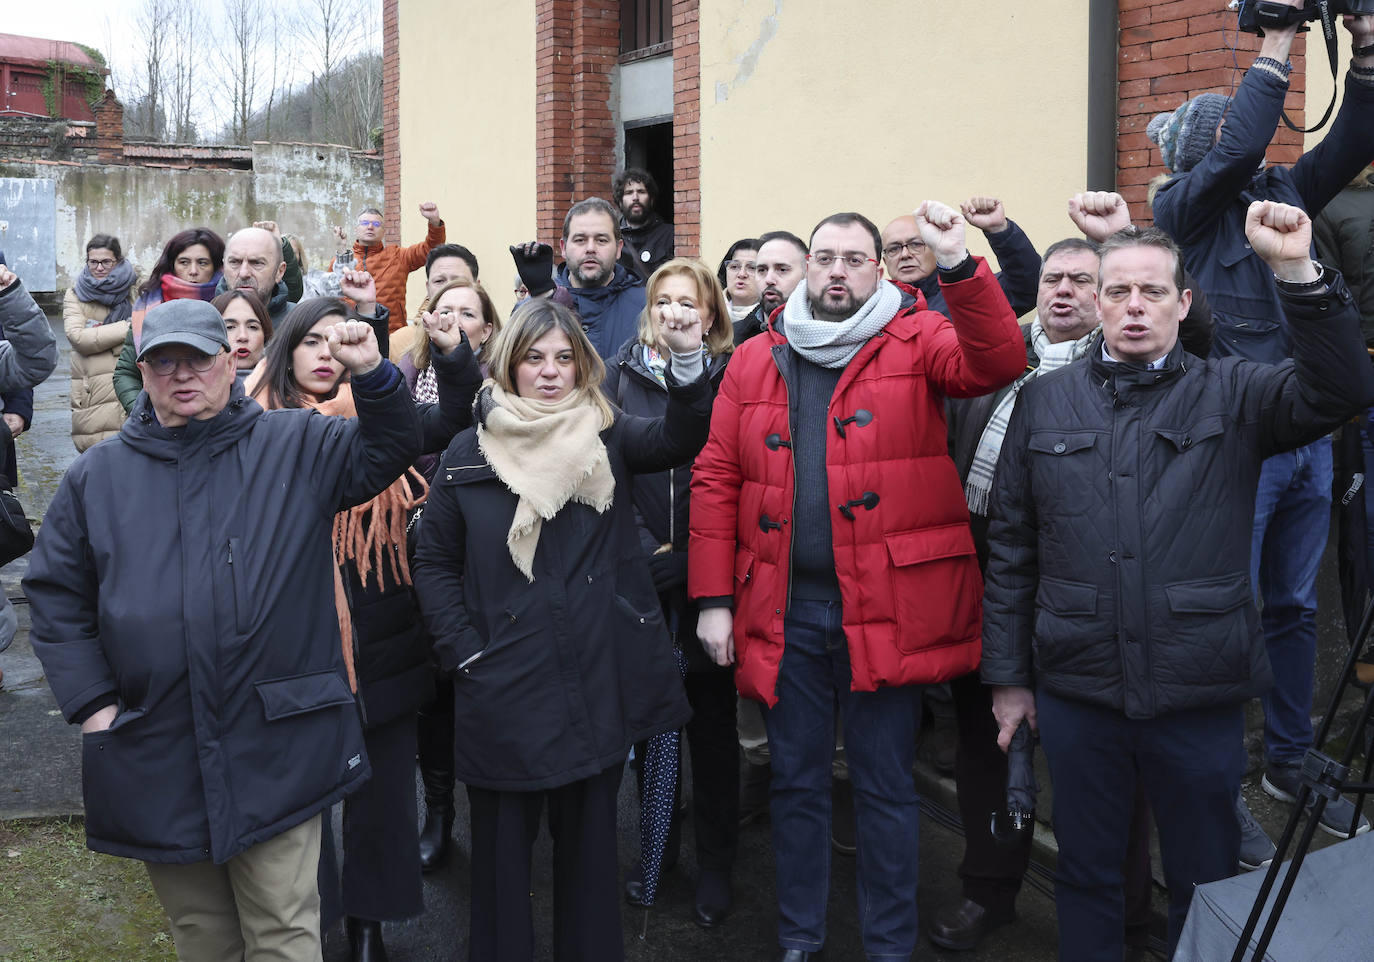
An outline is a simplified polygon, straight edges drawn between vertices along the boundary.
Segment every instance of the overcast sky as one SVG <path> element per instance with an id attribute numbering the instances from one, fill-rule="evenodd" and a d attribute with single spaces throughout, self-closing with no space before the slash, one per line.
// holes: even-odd
<path id="1" fill-rule="evenodd" d="M 130 26 L 133 11 L 137 8 L 137 0 L 21 0 L 11 0 L 4 3 L 5 11 L 0 20 L 0 32 L 56 40 L 73 41 L 100 49 L 109 60 L 118 60 L 120 52 L 133 49 L 135 35 Z"/>

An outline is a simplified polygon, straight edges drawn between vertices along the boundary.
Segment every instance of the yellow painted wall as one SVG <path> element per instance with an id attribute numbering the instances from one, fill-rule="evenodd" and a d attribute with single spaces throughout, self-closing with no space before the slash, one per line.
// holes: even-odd
<path id="1" fill-rule="evenodd" d="M 929 197 L 954 204 L 975 194 L 996 194 L 1038 247 L 1075 232 L 1065 213 L 1068 196 L 1085 187 L 1088 5 L 1081 0 L 991 0 L 977 4 L 872 0 L 846 5 L 830 0 L 700 0 L 702 251 L 713 265 L 734 239 L 781 227 L 805 236 L 821 217 L 840 210 L 858 210 L 880 226 Z M 980 233 L 972 230 L 974 252 L 985 253 Z"/>
<path id="2" fill-rule="evenodd" d="M 445 220 L 449 240 L 469 247 L 478 257 L 482 279 L 504 319 L 513 305 L 514 268 L 508 245 L 534 236 L 536 213 L 535 180 L 535 0 L 503 0 L 499 3 L 457 3 L 452 0 L 399 0 L 401 196 L 400 200 L 402 243 L 413 244 L 423 239 L 426 225 L 417 208 L 422 201 L 436 201 Z M 423 297 L 423 270 L 411 274 L 407 300 L 413 314 L 417 313 Z"/>
<path id="3" fill-rule="evenodd" d="M 1306 120 L 1304 126 L 1315 124 L 1330 103 L 1333 87 L 1329 57 L 1319 24 L 1313 24 L 1313 30 L 1306 35 Z M 1342 26 L 1337 25 L 1338 46 L 1337 77 L 1334 86 L 1338 99 L 1335 110 L 1339 110 L 1344 88 L 1345 78 L 1351 57 L 1350 33 Z M 1311 150 L 1331 128 L 1329 123 L 1319 131 L 1304 136 L 1304 149 Z"/>

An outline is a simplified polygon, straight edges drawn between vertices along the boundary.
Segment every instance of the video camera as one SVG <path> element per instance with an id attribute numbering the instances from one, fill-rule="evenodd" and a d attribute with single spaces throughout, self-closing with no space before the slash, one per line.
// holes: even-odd
<path id="1" fill-rule="evenodd" d="M 1345 14 L 1358 15 L 1374 14 L 1374 0 L 1305 0 L 1301 7 L 1295 7 L 1273 0 L 1240 0 L 1235 6 L 1239 13 L 1239 31 L 1263 36 L 1265 30 L 1286 27 L 1311 21 L 1322 20 L 1325 27 L 1334 30 L 1334 18 Z"/>

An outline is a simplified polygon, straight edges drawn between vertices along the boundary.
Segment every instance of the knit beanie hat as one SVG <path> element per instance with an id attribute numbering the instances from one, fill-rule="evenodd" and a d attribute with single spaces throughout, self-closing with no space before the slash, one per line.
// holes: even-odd
<path id="1" fill-rule="evenodd" d="M 1171 113 L 1161 113 L 1152 118 L 1147 127 L 1147 136 L 1159 146 L 1165 167 L 1175 173 L 1183 173 L 1192 169 L 1214 145 L 1216 132 L 1231 99 L 1215 93 L 1204 93 L 1187 101 Z"/>

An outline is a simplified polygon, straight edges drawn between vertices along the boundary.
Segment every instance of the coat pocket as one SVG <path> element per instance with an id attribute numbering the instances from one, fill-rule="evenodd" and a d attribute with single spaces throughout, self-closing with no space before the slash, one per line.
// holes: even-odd
<path id="1" fill-rule="evenodd" d="M 1235 574 L 1229 576 L 1181 582 L 1165 586 L 1163 592 L 1168 614 L 1162 630 L 1152 635 L 1157 673 L 1163 685 L 1234 684 L 1249 679 L 1252 662 L 1251 649 L 1259 637 L 1258 613 L 1254 603 L 1252 588 L 1247 575 Z"/>
<path id="2" fill-rule="evenodd" d="M 1103 667 L 1106 661 L 1115 657 L 1115 631 L 1099 611 L 1098 587 L 1093 584 L 1063 580 L 1041 576 L 1037 587 L 1033 636 L 1036 664 L 1041 670 L 1089 676 Z"/>
<path id="3" fill-rule="evenodd" d="M 891 590 L 887 600 L 895 617 L 898 649 L 906 654 L 968 641 L 977 635 L 980 614 L 981 582 L 971 533 L 967 522 L 885 533 L 884 544 L 890 562 Z"/>
<path id="4" fill-rule="evenodd" d="M 246 572 L 244 568 L 244 556 L 241 538 L 229 538 L 227 548 L 227 564 L 233 593 L 235 614 L 235 630 L 240 635 L 246 634 L 250 631 L 252 621 Z"/>
<path id="5" fill-rule="evenodd" d="M 256 682 L 254 686 L 262 702 L 266 720 L 274 721 L 330 707 L 353 704 L 354 697 L 344 680 L 333 669 L 305 674 Z"/>

